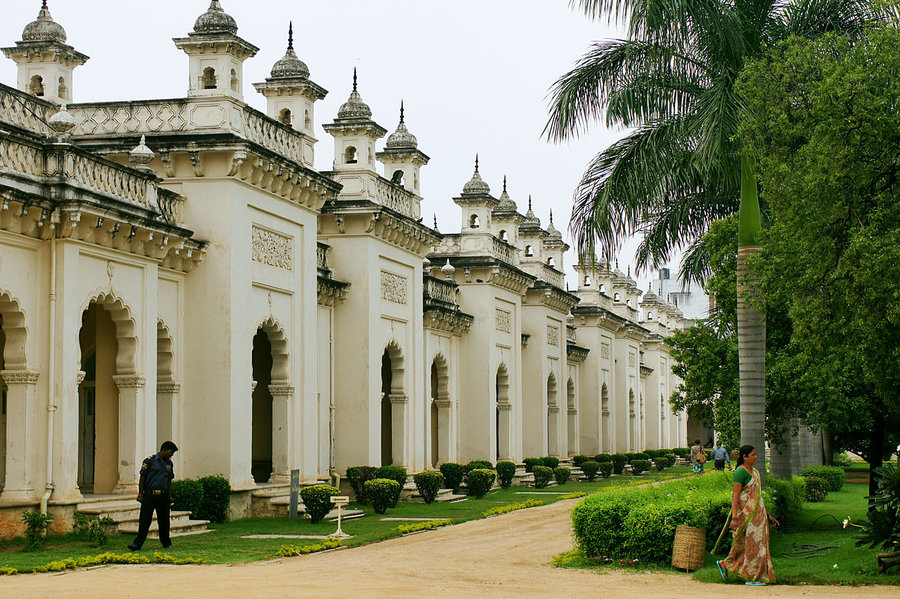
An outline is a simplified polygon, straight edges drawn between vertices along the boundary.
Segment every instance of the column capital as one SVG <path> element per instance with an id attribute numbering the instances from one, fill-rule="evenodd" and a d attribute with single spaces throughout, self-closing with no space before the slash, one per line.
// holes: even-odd
<path id="1" fill-rule="evenodd" d="M 112 378 L 119 389 L 132 388 L 143 388 L 146 384 L 145 376 L 133 374 L 129 374 L 127 375 L 114 375 Z"/>
<path id="2" fill-rule="evenodd" d="M 440 409 L 443 409 L 452 407 L 452 400 L 448 399 L 437 399 L 433 401 L 434 405 Z"/>
<path id="3" fill-rule="evenodd" d="M 498 410 L 503 411 L 511 411 L 512 407 L 512 404 L 508 402 L 497 402 L 496 406 Z"/>
<path id="4" fill-rule="evenodd" d="M 389 394 L 388 396 L 390 401 L 392 405 L 404 404 L 408 403 L 408 396 L 404 394 Z"/>
<path id="5" fill-rule="evenodd" d="M 557 414 L 561 411 L 560 410 L 559 406 L 555 405 L 549 405 L 548 408 L 548 413 L 551 414 Z"/>
<path id="6" fill-rule="evenodd" d="M 273 398 L 278 397 L 293 397 L 295 388 L 293 385 L 285 384 L 270 384 L 268 387 L 269 392 Z"/>
<path id="7" fill-rule="evenodd" d="M 0 373 L 0 378 L 8 385 L 33 385 L 37 383 L 40 375 L 40 371 L 28 370 L 2 370 Z"/>
<path id="8" fill-rule="evenodd" d="M 76 384 L 79 385 L 85 380 L 86 376 L 86 372 L 84 371 L 77 371 L 76 376 Z"/>
<path id="9" fill-rule="evenodd" d="M 179 393 L 181 389 L 181 384 L 177 382 L 171 381 L 167 381 L 163 382 L 157 382 L 157 393 Z"/>

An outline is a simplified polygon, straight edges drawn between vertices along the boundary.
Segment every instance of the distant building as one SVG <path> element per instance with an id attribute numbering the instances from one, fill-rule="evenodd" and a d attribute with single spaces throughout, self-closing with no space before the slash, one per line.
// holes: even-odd
<path id="1" fill-rule="evenodd" d="M 710 309 L 710 298 L 698 284 L 684 281 L 677 277 L 673 278 L 669 268 L 663 268 L 658 271 L 660 276 L 650 282 L 651 288 L 662 300 L 674 305 L 680 310 L 686 320 L 700 320 L 708 317 Z"/>

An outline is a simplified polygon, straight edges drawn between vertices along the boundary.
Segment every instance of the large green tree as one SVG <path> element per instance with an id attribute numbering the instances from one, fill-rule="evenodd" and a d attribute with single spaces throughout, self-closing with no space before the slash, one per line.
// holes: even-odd
<path id="1" fill-rule="evenodd" d="M 749 152 L 757 156 L 761 168 L 760 182 L 771 211 L 771 223 L 764 236 L 764 248 L 759 265 L 766 298 L 788 304 L 793 329 L 791 341 L 803 363 L 797 370 L 803 383 L 814 390 L 809 420 L 833 431 L 837 445 L 865 455 L 873 471 L 900 441 L 900 287 L 897 282 L 900 271 L 900 31 L 885 28 L 858 39 L 833 34 L 815 41 L 792 39 L 748 66 L 737 87 L 746 103 L 746 117 L 740 130 Z"/>
<path id="2" fill-rule="evenodd" d="M 746 61 L 792 34 L 813 38 L 834 30 L 857 36 L 872 23 L 897 22 L 900 11 L 896 0 L 879 3 L 860 0 L 572 0 L 587 16 L 620 21 L 627 29 L 627 39 L 598 41 L 568 74 L 553 86 L 547 136 L 558 141 L 582 134 L 597 119 L 609 125 L 633 129 L 623 139 L 599 153 L 589 165 L 575 194 L 571 228 L 580 251 L 592 254 L 598 244 L 607 258 L 613 256 L 623 240 L 636 233 L 643 235 L 636 256 L 639 267 L 659 266 L 688 244 L 683 273 L 696 279 L 708 271 L 702 244 L 696 243 L 712 221 L 736 212 L 739 216 L 738 289 L 738 324 L 742 441 L 762 448 L 765 438 L 765 319 L 749 300 L 746 258 L 759 251 L 757 237 L 761 224 L 755 164 L 735 140 L 744 105 L 733 87 Z"/>

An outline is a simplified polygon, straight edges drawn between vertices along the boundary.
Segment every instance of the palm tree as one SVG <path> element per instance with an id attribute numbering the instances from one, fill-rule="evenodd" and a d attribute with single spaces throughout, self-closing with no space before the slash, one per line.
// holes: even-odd
<path id="1" fill-rule="evenodd" d="M 765 319 L 752 300 L 747 259 L 759 251 L 757 237 L 762 224 L 754 157 L 743 153 L 737 136 L 743 106 L 733 87 L 746 61 L 794 34 L 811 38 L 833 30 L 858 38 L 869 27 L 900 22 L 900 0 L 571 0 L 588 17 L 621 22 L 627 29 L 627 39 L 599 41 L 552 87 L 550 115 L 544 134 L 556 142 L 584 134 L 593 121 L 605 118 L 606 125 L 632 129 L 626 136 L 598 154 L 588 166 L 575 193 L 571 229 L 579 250 L 593 256 L 598 245 L 607 258 L 613 256 L 623 240 L 636 233 L 642 235 L 636 255 L 638 268 L 658 267 L 668 261 L 676 251 L 686 247 L 681 276 L 701 282 L 709 272 L 701 237 L 712 221 L 739 212 L 738 327 L 742 441 L 763 450 L 765 438 Z M 759 471 L 765 476 L 765 461 Z"/>

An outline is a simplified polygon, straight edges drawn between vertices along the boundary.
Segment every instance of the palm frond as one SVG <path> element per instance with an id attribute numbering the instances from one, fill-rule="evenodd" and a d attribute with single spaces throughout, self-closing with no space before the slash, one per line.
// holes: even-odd
<path id="1" fill-rule="evenodd" d="M 795 0 L 778 7 L 775 17 L 784 36 L 795 35 L 811 38 L 829 32 L 839 32 L 854 38 L 859 37 L 867 28 L 875 26 L 897 26 L 900 22 L 900 0 L 889 0 L 874 2 L 870 0 Z"/>

